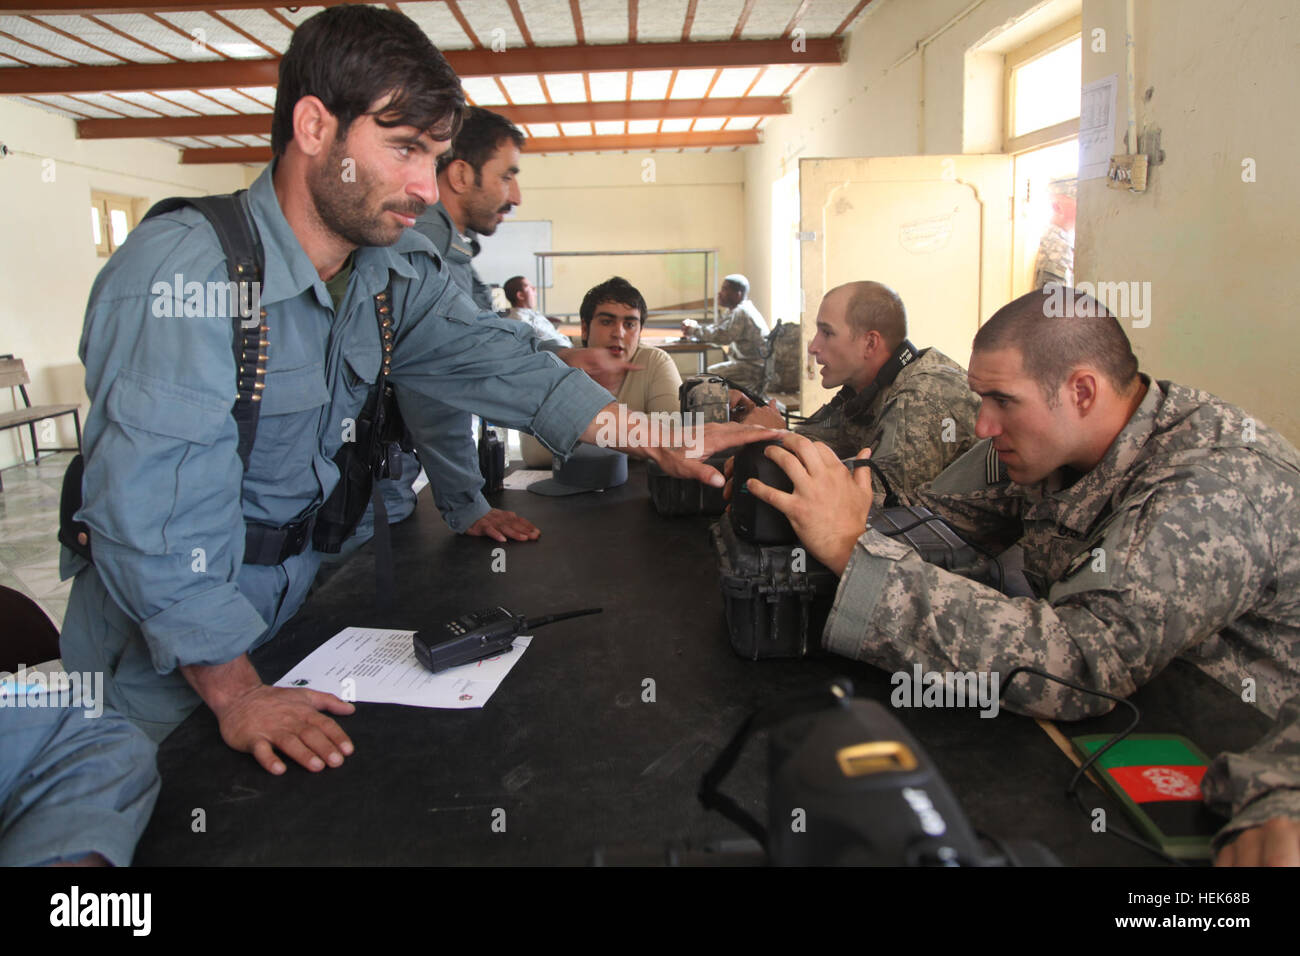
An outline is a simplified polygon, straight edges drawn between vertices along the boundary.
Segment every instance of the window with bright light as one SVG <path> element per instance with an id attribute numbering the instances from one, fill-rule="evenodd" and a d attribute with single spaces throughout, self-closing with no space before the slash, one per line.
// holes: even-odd
<path id="1" fill-rule="evenodd" d="M 1015 109 L 1012 132 L 1013 136 L 1020 136 L 1071 119 L 1077 119 L 1080 114 L 1081 60 L 1081 41 L 1077 39 L 1023 65 L 1012 74 L 1016 88 L 1013 94 Z"/>
<path id="2" fill-rule="evenodd" d="M 1080 110 L 1082 44 L 1080 19 L 1076 18 L 1041 35 L 1005 57 L 1005 76 L 1006 94 L 1005 153 L 1016 153 L 1050 144 L 1077 135 Z"/>
<path id="3" fill-rule="evenodd" d="M 107 257 L 124 243 L 131 229 L 136 225 L 135 202 L 132 198 L 97 192 L 92 192 L 91 215 L 92 237 L 98 256 Z"/>

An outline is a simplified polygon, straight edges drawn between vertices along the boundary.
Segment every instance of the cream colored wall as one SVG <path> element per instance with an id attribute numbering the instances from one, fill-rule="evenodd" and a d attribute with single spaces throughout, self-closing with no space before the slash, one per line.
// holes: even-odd
<path id="1" fill-rule="evenodd" d="M 77 141 L 73 121 L 13 101 L 0 99 L 0 138 L 12 152 L 0 161 L 0 198 L 4 227 L 0 232 L 0 353 L 10 352 L 25 360 L 32 382 L 28 389 L 34 403 L 81 403 L 85 410 L 84 375 L 77 353 L 86 302 L 94 278 L 106 260 L 98 257 L 91 240 L 89 207 L 92 189 L 138 198 L 142 211 L 155 201 L 173 195 L 228 192 L 244 184 L 241 166 L 180 166 L 177 149 L 142 140 Z M 18 430 L 0 431 L 0 468 L 19 461 Z M 74 440 L 71 418 L 59 419 L 58 443 L 71 446 Z M 11 408 L 7 394 L 0 397 L 0 410 Z M 23 430 L 26 453 L 31 454 L 30 442 Z"/>
<path id="2" fill-rule="evenodd" d="M 848 58 L 844 66 L 813 71 L 793 96 L 792 114 L 768 120 L 760 146 L 746 148 L 746 262 L 755 283 L 755 302 L 768 314 L 771 304 L 768 288 L 772 271 L 771 235 L 774 227 L 793 233 L 793 227 L 771 221 L 771 185 L 801 158 L 861 157 L 990 152 L 1000 146 L 1000 75 L 995 85 L 988 57 L 968 61 L 968 52 L 990 37 L 1010 29 L 1030 18 L 1041 30 L 1078 14 L 1078 0 L 981 0 L 876 0 L 849 36 Z M 815 312 L 818 302 L 803 304 Z"/>
<path id="3" fill-rule="evenodd" d="M 515 215 L 518 220 L 551 220 L 553 251 L 636 250 L 667 248 L 718 248 L 718 268 L 722 275 L 743 270 L 745 259 L 744 158 L 740 152 L 678 153 L 657 152 L 522 156 L 520 180 L 522 203 Z M 701 298 L 704 293 L 702 256 L 644 257 L 608 257 L 555 260 L 554 285 L 548 292 L 548 312 L 576 312 L 588 288 L 618 273 L 641 290 L 651 309 Z M 497 283 L 509 277 L 483 277 Z"/>
<path id="4" fill-rule="evenodd" d="M 1300 440 L 1295 369 L 1298 338 L 1289 313 L 1294 306 L 1285 292 L 1300 263 L 1300 191 L 1293 168 L 1300 151 L 1300 123 L 1294 101 L 1300 82 L 1300 18 L 1294 0 L 1258 0 L 1227 5 L 1214 0 L 1139 0 L 1134 11 L 1138 126 L 1159 129 L 1166 162 L 1152 169 L 1147 193 L 1139 195 L 1105 188 L 1102 179 L 1081 183 L 1075 261 L 1076 280 L 1151 283 L 1150 326 L 1127 329 L 1143 367 L 1155 376 L 1206 389 L 1252 412 L 1296 442 Z M 1115 73 L 1124 81 L 1125 3 L 1121 0 L 1087 0 L 1084 7 L 1084 83 Z M 1115 131 L 1115 152 L 1123 152 L 1126 112 L 1122 86 Z M 1095 29 L 1105 30 L 1106 53 L 1088 52 Z M 1255 160 L 1256 182 L 1242 182 L 1244 160 Z"/>

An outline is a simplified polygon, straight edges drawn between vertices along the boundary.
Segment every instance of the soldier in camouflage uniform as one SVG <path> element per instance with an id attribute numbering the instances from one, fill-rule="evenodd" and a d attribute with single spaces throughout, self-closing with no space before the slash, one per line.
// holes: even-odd
<path id="1" fill-rule="evenodd" d="M 693 320 L 687 320 L 682 323 L 682 336 L 694 341 L 730 346 L 730 360 L 709 366 L 708 372 L 727 378 L 746 388 L 757 391 L 762 385 L 765 342 L 769 329 L 765 320 L 748 296 L 749 282 L 744 275 L 734 274 L 726 277 L 718 291 L 718 304 L 725 307 L 717 322 L 702 326 Z"/>
<path id="2" fill-rule="evenodd" d="M 1040 242 L 1035 262 L 1034 289 L 1041 289 L 1049 282 L 1067 286 L 1073 286 L 1074 236 L 1077 205 L 1077 179 L 1053 180 L 1048 186 L 1053 211 L 1050 223 Z"/>
<path id="3" fill-rule="evenodd" d="M 769 453 L 795 478 L 796 494 L 785 495 L 759 485 L 755 494 L 784 511 L 809 549 L 842 578 L 823 640 L 829 649 L 895 671 L 919 662 L 928 670 L 1005 672 L 1018 665 L 1034 666 L 1085 686 L 1127 696 L 1177 658 L 1184 658 L 1236 693 L 1253 678 L 1259 707 L 1277 720 L 1274 730 L 1250 751 L 1218 756 L 1201 784 L 1208 804 L 1232 817 L 1214 841 L 1219 863 L 1300 862 L 1300 453 L 1277 433 L 1210 394 L 1140 375 L 1121 327 L 1093 302 L 1098 318 L 1043 318 L 1040 292 L 1031 293 L 1001 309 L 977 335 L 970 374 L 972 387 L 983 397 L 978 430 L 985 439 L 915 497 L 971 540 L 994 550 L 1019 542 L 1039 599 L 1013 599 L 921 561 L 912 550 L 874 530 L 858 535 L 871 501 L 862 475 L 851 478 L 820 446 L 786 440 L 799 459 L 779 449 Z M 1032 715 L 1074 720 L 1107 711 L 1112 704 L 1035 677 L 1020 677 L 1005 693 L 1007 706 Z"/>
<path id="4" fill-rule="evenodd" d="M 850 457 L 866 447 L 887 479 L 890 490 L 904 498 L 937 475 L 975 443 L 975 419 L 980 402 L 968 386 L 965 369 L 934 348 L 925 349 L 907 363 L 891 382 L 878 381 L 882 370 L 908 337 L 905 306 L 893 290 L 877 282 L 854 282 L 832 289 L 824 298 L 817 316 L 817 333 L 808 349 L 821 366 L 823 386 L 842 388 L 831 401 L 794 429 L 797 433 L 830 445 L 840 457 Z M 782 428 L 779 414 L 769 407 L 758 409 L 740 392 L 731 395 L 736 420 Z M 877 478 L 876 490 L 883 494 L 883 487 Z"/>

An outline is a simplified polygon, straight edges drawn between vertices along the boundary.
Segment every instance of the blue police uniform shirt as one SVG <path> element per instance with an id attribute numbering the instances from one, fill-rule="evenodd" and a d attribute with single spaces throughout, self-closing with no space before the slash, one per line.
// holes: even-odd
<path id="1" fill-rule="evenodd" d="M 403 415 L 427 468 L 441 424 L 432 410 L 441 402 L 532 433 L 557 453 L 567 454 L 610 395 L 602 387 L 535 347 L 533 336 L 518 323 L 484 317 L 454 283 L 426 237 L 407 229 L 392 247 L 361 247 L 337 316 L 322 280 L 280 211 L 270 165 L 249 189 L 250 206 L 266 252 L 261 304 L 268 312 L 268 362 L 258 432 L 246 474 L 237 453 L 232 318 L 206 310 L 206 290 L 229 281 L 216 233 L 200 213 L 187 207 L 142 223 L 102 269 L 92 288 L 80 347 L 91 404 L 84 430 L 83 506 L 77 516 L 92 528 L 93 568 L 64 549 L 63 576 L 79 572 L 64 629 L 65 647 L 109 640 L 108 627 L 74 593 L 91 575 L 140 631 L 120 640 L 144 642 L 154 670 L 163 675 L 182 665 L 227 662 L 269 638 L 300 606 L 319 561 L 312 549 L 277 566 L 242 565 L 246 520 L 281 527 L 320 505 L 338 481 L 334 458 L 379 372 L 383 360 L 373 298 L 392 282 L 395 341 L 390 374 Z"/>
<path id="2" fill-rule="evenodd" d="M 440 426 L 431 443 L 435 453 L 433 457 L 420 456 L 420 461 L 429 479 L 431 494 L 444 519 L 454 531 L 463 532 L 491 509 L 482 492 L 484 484 L 469 416 L 445 405 L 433 408 Z M 428 238 L 445 265 L 452 283 L 473 300 L 484 318 L 493 318 L 490 291 L 474 271 L 471 261 L 478 251 L 478 244 L 472 233 L 468 238 L 461 236 L 443 203 L 439 200 L 418 217 L 413 230 Z M 387 495 L 393 487 L 394 481 L 382 483 Z"/>

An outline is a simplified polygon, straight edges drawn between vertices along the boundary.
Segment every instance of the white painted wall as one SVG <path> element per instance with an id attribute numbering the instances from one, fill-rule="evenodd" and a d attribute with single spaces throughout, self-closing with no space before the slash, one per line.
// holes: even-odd
<path id="1" fill-rule="evenodd" d="M 180 166 L 177 149 L 146 140 L 79 141 L 73 121 L 15 101 L 0 99 L 0 139 L 12 152 L 0 161 L 0 207 L 3 211 L 3 228 L 0 232 L 0 353 L 11 353 L 25 360 L 32 382 L 27 391 L 35 404 L 80 402 L 85 410 L 84 371 L 77 357 L 85 306 L 93 280 L 106 260 L 98 257 L 91 238 L 90 205 L 92 189 L 138 198 L 144 208 L 165 196 L 228 192 L 244 184 L 241 166 Z M 0 468 L 19 461 L 18 430 L 0 431 Z M 59 419 L 59 444 L 71 446 L 74 440 L 71 417 Z M 11 408 L 7 390 L 0 390 L 0 411 Z M 32 452 L 25 428 L 22 432 L 27 456 Z"/>
<path id="2" fill-rule="evenodd" d="M 524 153 L 519 181 L 523 200 L 514 217 L 520 220 L 550 220 L 553 224 L 553 251 L 574 251 L 679 248 L 717 248 L 720 275 L 743 271 L 746 252 L 744 185 L 745 161 L 741 152 L 698 153 L 636 152 L 536 156 Z M 549 312 L 576 312 L 587 289 L 615 274 L 624 276 L 643 293 L 650 308 L 699 299 L 704 294 L 702 257 L 608 257 L 556 260 L 555 285 L 548 293 Z M 507 277 L 482 276 L 486 281 L 503 282 Z"/>

